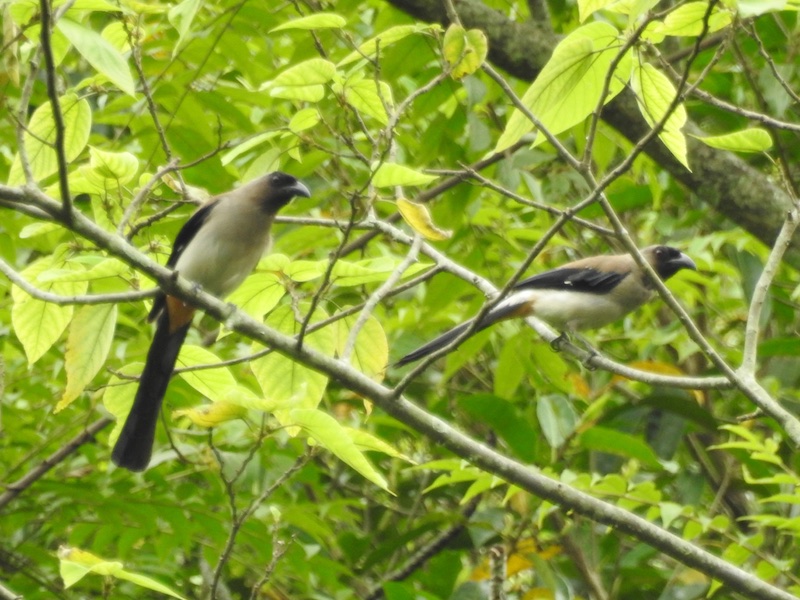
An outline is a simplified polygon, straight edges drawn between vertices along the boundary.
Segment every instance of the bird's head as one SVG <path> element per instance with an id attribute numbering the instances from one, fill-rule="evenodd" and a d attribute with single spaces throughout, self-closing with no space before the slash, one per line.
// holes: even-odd
<path id="1" fill-rule="evenodd" d="M 691 258 L 679 250 L 673 247 L 662 245 L 646 247 L 642 252 L 645 257 L 650 263 L 661 279 L 665 281 L 683 269 L 697 270 L 697 266 Z"/>
<path id="2" fill-rule="evenodd" d="M 311 197 L 309 189 L 301 182 L 294 177 L 283 172 L 275 171 L 263 177 L 257 181 L 259 188 L 259 195 L 265 209 L 271 212 L 276 212 L 290 202 L 294 196 Z"/>

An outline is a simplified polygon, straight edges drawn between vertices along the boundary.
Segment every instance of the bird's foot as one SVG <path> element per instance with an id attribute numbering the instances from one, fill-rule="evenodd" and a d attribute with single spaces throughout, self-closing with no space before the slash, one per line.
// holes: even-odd
<path id="1" fill-rule="evenodd" d="M 592 347 L 587 347 L 588 354 L 580 361 L 583 367 L 590 371 L 596 371 L 598 367 L 595 363 L 594 365 L 593 359 L 600 356 L 598 351 Z"/>
<path id="2" fill-rule="evenodd" d="M 567 331 L 562 331 L 559 336 L 552 340 L 550 344 L 551 349 L 555 352 L 560 352 L 564 343 L 569 342 L 569 337 L 566 332 Z"/>

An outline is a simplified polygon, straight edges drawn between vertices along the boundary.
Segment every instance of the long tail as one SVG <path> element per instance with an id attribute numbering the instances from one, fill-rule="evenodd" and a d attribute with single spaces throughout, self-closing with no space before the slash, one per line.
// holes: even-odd
<path id="1" fill-rule="evenodd" d="M 132 471 L 142 471 L 146 469 L 150 461 L 159 411 L 178 355 L 189 328 L 191 321 L 171 332 L 168 311 L 164 310 L 159 318 L 155 335 L 149 350 L 136 395 L 132 407 L 112 452 L 112 460 L 116 465 Z"/>
<path id="2" fill-rule="evenodd" d="M 518 316 L 529 314 L 530 310 L 526 302 L 512 295 L 505 299 L 487 313 L 472 333 L 477 333 L 499 321 Z M 473 321 L 470 320 L 451 329 L 424 345 L 401 358 L 394 366 L 400 367 L 425 357 L 448 345 L 470 327 Z"/>

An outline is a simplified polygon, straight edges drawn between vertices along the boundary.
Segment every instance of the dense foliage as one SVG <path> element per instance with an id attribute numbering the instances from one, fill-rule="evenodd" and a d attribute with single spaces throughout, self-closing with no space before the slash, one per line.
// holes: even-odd
<path id="1" fill-rule="evenodd" d="M 3 0 L 0 144 L 0 396 L 0 597 L 369 598 L 671 598 L 800 596 L 798 443 L 797 243 L 790 240 L 796 222 L 798 135 L 797 2 L 740 0 L 713 2 L 403 0 L 143 2 Z M 109 451 L 133 396 L 152 332 L 145 319 L 158 274 L 137 250 L 163 265 L 180 225 L 204 198 L 279 168 L 303 180 L 314 193 L 289 205 L 276 225 L 273 251 L 229 301 L 271 329 L 265 334 L 241 319 L 196 318 L 168 392 L 151 468 L 139 476 L 111 466 Z M 680 320 L 662 299 L 587 337 L 597 356 L 575 343 L 553 352 L 551 331 L 514 321 L 477 334 L 421 372 L 390 365 L 408 351 L 474 314 L 511 279 L 577 258 L 667 242 L 691 255 L 700 268 L 671 279 L 667 288 L 689 316 Z M 730 578 L 679 550 L 680 538 L 725 561 Z M 401 395 L 473 438 L 465 443 L 440 421 L 427 425 L 406 411 Z M 263 348 L 273 332 L 302 338 L 304 353 L 295 345 Z M 636 515 L 674 534 L 656 545 Z M 601 517 L 589 496 L 625 510 L 621 517 Z M 508 464 L 542 477 L 546 492 L 524 482 Z M 737 577 L 764 580 L 764 588 L 733 587 Z M 68 211 L 76 210 L 101 228 L 92 231 Z M 512 461 L 491 463 L 492 449 Z"/>

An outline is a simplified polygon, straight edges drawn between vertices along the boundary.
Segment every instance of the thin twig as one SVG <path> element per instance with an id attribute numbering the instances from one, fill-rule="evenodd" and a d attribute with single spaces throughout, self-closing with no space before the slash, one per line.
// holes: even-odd
<path id="1" fill-rule="evenodd" d="M 139 301 L 155 296 L 159 290 L 155 289 L 105 294 L 64 296 L 43 291 L 28 282 L 6 262 L 0 257 L 0 271 L 13 283 L 35 299 L 62 306 L 77 305 L 117 303 Z"/>
<path id="2" fill-rule="evenodd" d="M 368 299 L 354 324 L 350 330 L 346 344 L 340 358 L 344 361 L 348 361 L 356 344 L 357 338 L 362 328 L 366 324 L 374 310 L 381 301 L 391 293 L 394 286 L 400 279 L 405 271 L 416 261 L 422 239 L 420 235 L 417 234 L 406 256 L 397 267 Z"/>
<path id="3" fill-rule="evenodd" d="M 96 434 L 114 421 L 111 417 L 103 417 L 88 426 L 82 431 L 32 469 L 24 476 L 16 481 L 7 485 L 4 493 L 0 495 L 0 512 L 14 499 L 21 493 L 76 451 L 84 444 L 92 439 Z"/>
<path id="4" fill-rule="evenodd" d="M 45 61 L 45 69 L 48 97 L 50 101 L 55 127 L 55 149 L 58 167 L 58 177 L 64 217 L 68 225 L 72 219 L 72 201 L 69 188 L 67 162 L 65 148 L 65 127 L 58 94 L 55 65 L 51 43 L 52 23 L 49 0 L 40 0 L 41 20 L 41 45 Z"/>
<path id="5" fill-rule="evenodd" d="M 755 377 L 758 342 L 760 332 L 762 309 L 768 295 L 770 286 L 780 266 L 783 255 L 791 243 L 795 231 L 799 223 L 798 207 L 796 205 L 787 215 L 753 291 L 746 323 L 743 355 L 740 373 L 749 377 Z"/>

